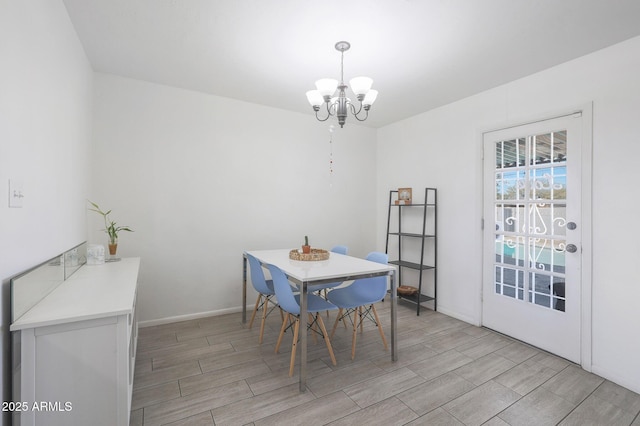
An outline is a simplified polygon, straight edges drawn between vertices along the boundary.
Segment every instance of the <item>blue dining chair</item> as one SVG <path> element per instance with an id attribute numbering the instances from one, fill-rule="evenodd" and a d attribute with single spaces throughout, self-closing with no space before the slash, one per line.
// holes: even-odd
<path id="1" fill-rule="evenodd" d="M 286 317 L 283 321 L 279 336 L 275 348 L 275 352 L 278 353 L 285 330 L 289 327 L 293 326 L 293 337 L 290 363 L 289 376 L 291 377 L 293 374 L 299 331 L 300 319 L 300 294 L 294 294 L 286 276 L 282 270 L 274 265 L 266 265 L 269 270 L 273 281 L 274 290 L 279 303 L 280 308 L 287 313 Z M 318 296 L 308 293 L 307 300 L 307 309 L 310 321 L 308 328 L 315 332 L 315 323 L 319 326 L 331 358 L 333 365 L 337 365 L 336 359 L 333 351 L 327 331 L 321 317 L 318 312 L 337 309 L 337 307 Z"/>
<path id="2" fill-rule="evenodd" d="M 319 292 L 324 290 L 324 297 L 326 300 L 327 289 L 339 286 L 343 282 L 336 282 L 332 283 L 328 283 L 315 285 L 311 285 L 307 288 L 309 292 Z M 339 253 L 337 254 L 347 255 L 348 247 L 343 245 L 333 246 L 330 251 L 333 253 Z"/>
<path id="3" fill-rule="evenodd" d="M 343 255 L 347 255 L 348 249 L 348 247 L 343 245 L 338 245 L 333 247 L 332 246 L 331 252 L 338 253 Z"/>
<path id="4" fill-rule="evenodd" d="M 333 336 L 339 322 L 348 319 L 353 323 L 352 348 L 352 360 L 355 356 L 357 328 L 362 328 L 364 318 L 368 318 L 374 322 L 377 326 L 382 339 L 385 350 L 388 348 L 386 339 L 378 316 L 374 304 L 384 299 L 387 291 L 387 276 L 380 276 L 355 280 L 352 284 L 343 288 L 335 289 L 328 293 L 327 299 L 339 308 L 338 314 L 332 330 L 331 336 Z M 366 260 L 385 264 L 389 263 L 387 254 L 379 252 L 372 252 L 367 255 Z M 349 316 L 353 313 L 353 319 Z"/>
<path id="5" fill-rule="evenodd" d="M 258 297 L 249 323 L 249 329 L 251 329 L 256 315 L 259 309 L 262 309 L 262 317 L 260 329 L 259 341 L 260 345 L 263 341 L 264 330 L 266 319 L 270 312 L 278 306 L 278 304 L 274 298 L 275 294 L 273 286 L 273 281 L 266 279 L 260 262 L 253 256 L 247 253 L 247 258 L 249 262 L 251 279 L 252 284 L 254 288 L 258 293 Z M 269 309 L 269 304 L 274 305 Z M 281 311 L 281 316 L 284 317 L 284 316 Z"/>

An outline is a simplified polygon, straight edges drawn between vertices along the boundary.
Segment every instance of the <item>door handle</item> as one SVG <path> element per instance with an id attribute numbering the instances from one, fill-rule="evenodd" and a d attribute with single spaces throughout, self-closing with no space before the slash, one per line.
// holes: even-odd
<path id="1" fill-rule="evenodd" d="M 575 253 L 577 250 L 577 246 L 573 244 L 568 244 L 565 250 L 570 253 Z"/>

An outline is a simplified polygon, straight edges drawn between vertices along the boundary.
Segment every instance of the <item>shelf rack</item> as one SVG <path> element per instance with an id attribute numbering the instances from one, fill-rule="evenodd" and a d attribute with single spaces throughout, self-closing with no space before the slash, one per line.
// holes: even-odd
<path id="1" fill-rule="evenodd" d="M 390 190 L 389 197 L 386 246 L 385 252 L 390 255 L 390 248 L 394 249 L 392 254 L 398 256 L 388 262 L 398 266 L 398 285 L 407 285 L 403 279 L 403 272 L 407 269 L 417 271 L 417 284 L 418 292 L 414 295 L 397 295 L 402 299 L 416 304 L 416 311 L 419 316 L 422 304 L 429 302 L 433 302 L 433 311 L 437 310 L 437 188 L 425 188 L 424 203 L 396 204 L 398 197 L 398 190 Z M 421 232 L 416 232 L 420 225 L 416 222 L 406 224 L 407 210 L 422 209 L 421 221 Z M 433 290 L 428 294 L 423 293 L 423 278 L 428 271 L 432 272 Z M 419 244 L 419 257 L 415 245 L 413 250 L 404 248 L 404 239 L 417 240 Z M 397 209 L 397 218 L 392 226 L 392 218 L 395 213 L 393 209 Z M 408 228 L 411 232 L 404 231 L 404 227 Z"/>

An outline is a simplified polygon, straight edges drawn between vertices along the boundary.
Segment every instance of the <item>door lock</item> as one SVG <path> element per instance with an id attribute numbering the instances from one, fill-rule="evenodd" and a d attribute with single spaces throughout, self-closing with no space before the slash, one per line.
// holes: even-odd
<path id="1" fill-rule="evenodd" d="M 576 223 L 574 222 L 568 222 L 567 225 L 567 229 L 571 230 L 575 230 L 577 227 Z"/>
<path id="2" fill-rule="evenodd" d="M 570 253 L 575 253 L 577 250 L 577 246 L 573 244 L 568 244 L 565 250 Z"/>

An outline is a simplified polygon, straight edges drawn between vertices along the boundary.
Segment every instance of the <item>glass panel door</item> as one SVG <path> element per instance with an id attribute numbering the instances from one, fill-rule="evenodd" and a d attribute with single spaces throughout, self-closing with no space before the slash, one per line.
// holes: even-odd
<path id="1" fill-rule="evenodd" d="M 580 359 L 580 254 L 575 253 L 580 246 L 579 232 L 573 231 L 579 222 L 580 212 L 580 165 L 578 135 L 576 121 L 573 117 L 565 117 L 484 134 L 485 204 L 485 268 L 483 290 L 483 321 L 484 325 L 575 361 Z"/>

